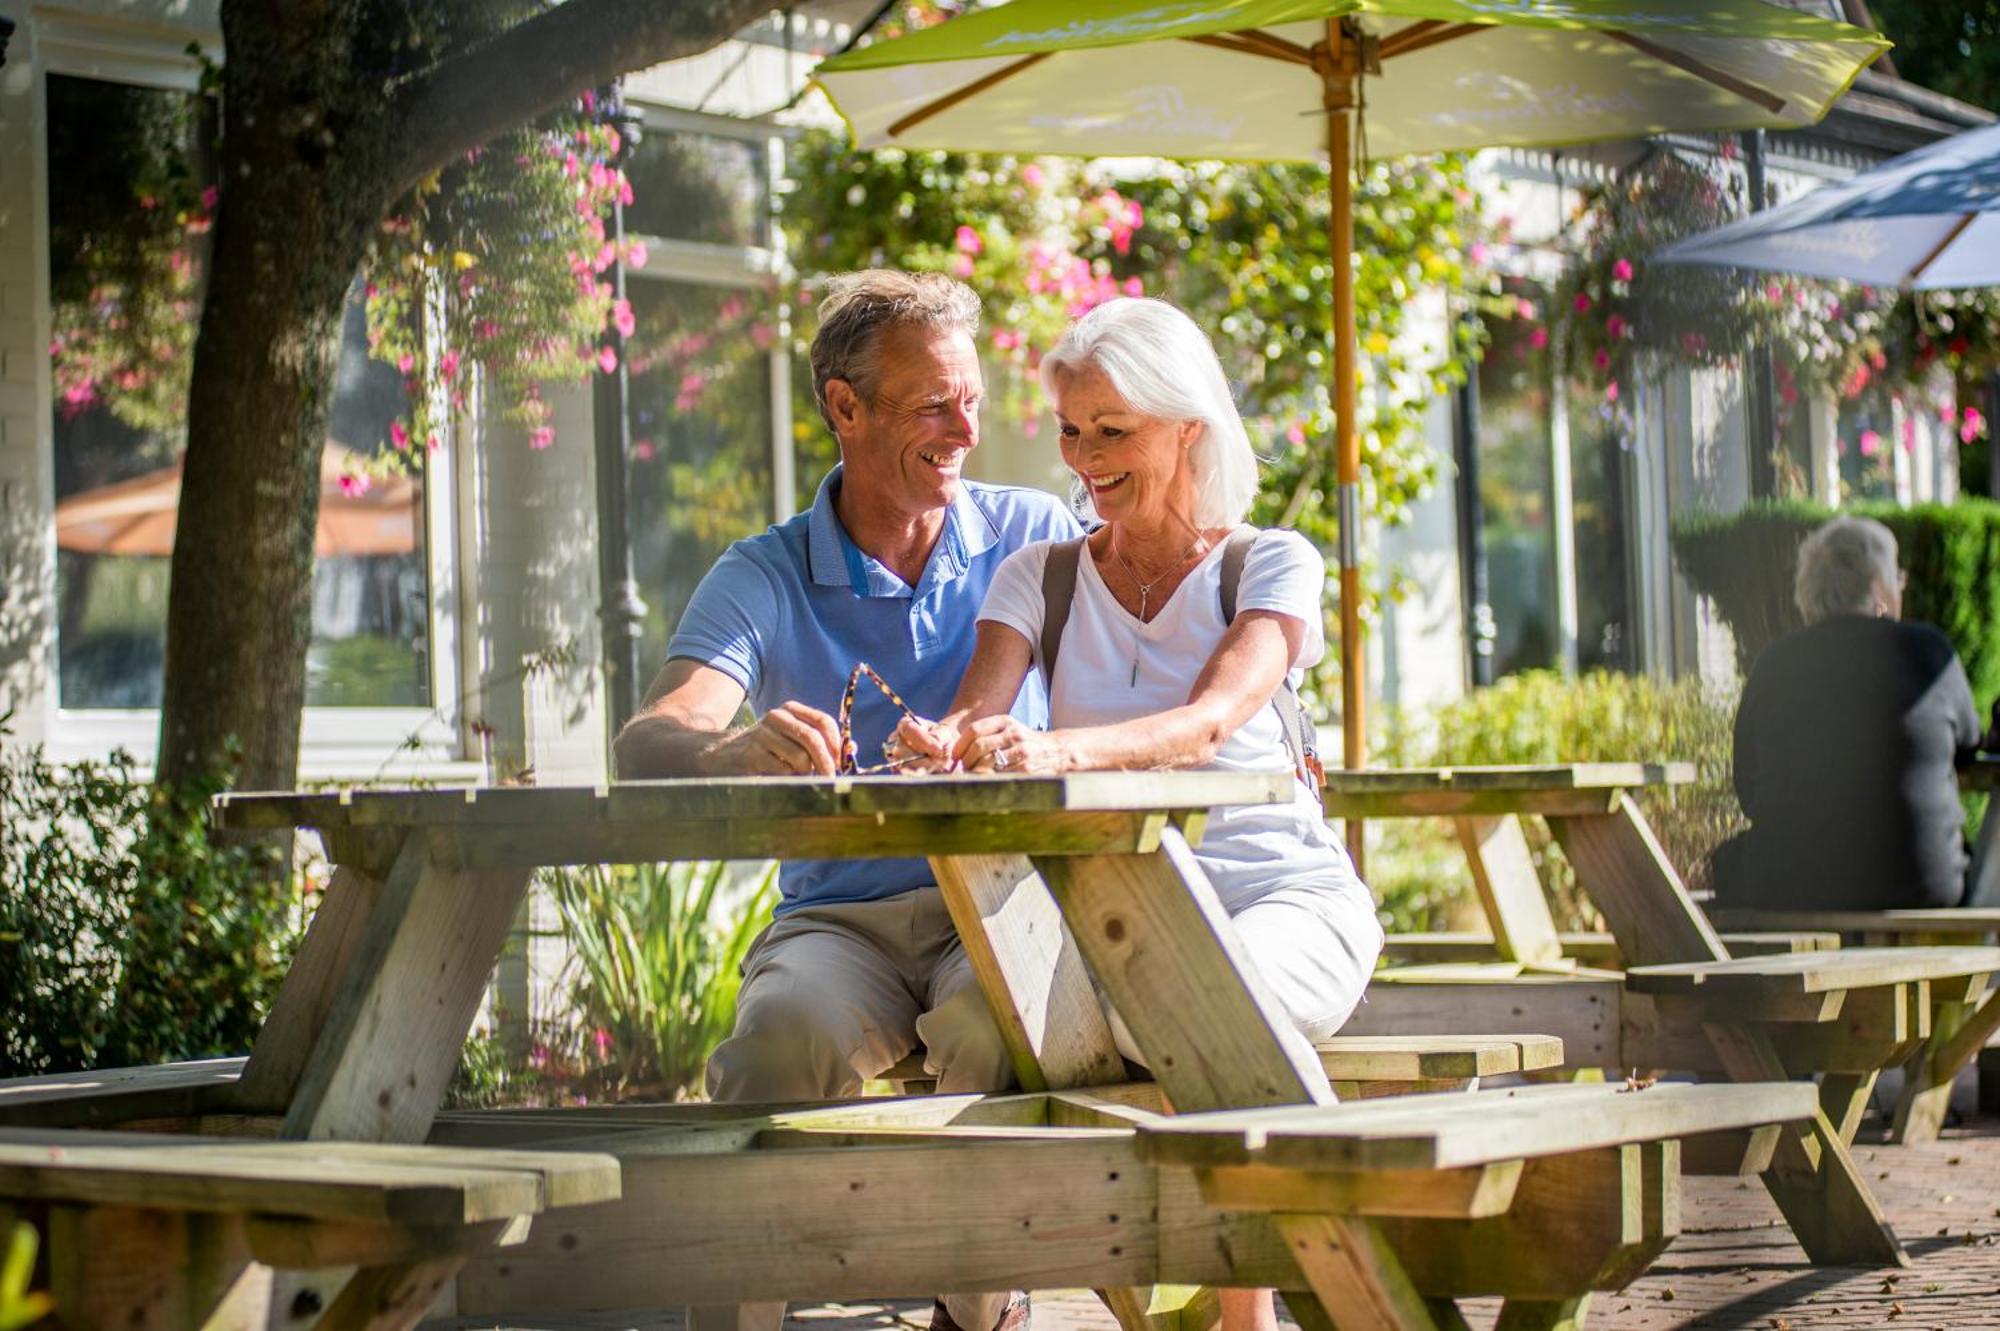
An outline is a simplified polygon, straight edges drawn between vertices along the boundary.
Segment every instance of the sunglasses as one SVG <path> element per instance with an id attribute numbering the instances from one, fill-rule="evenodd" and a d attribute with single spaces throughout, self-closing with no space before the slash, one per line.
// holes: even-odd
<path id="1" fill-rule="evenodd" d="M 857 746 L 853 736 L 852 714 L 859 686 L 864 677 L 873 683 L 901 713 L 903 717 L 921 723 L 916 715 L 878 672 L 864 662 L 858 662 L 851 672 L 841 697 L 837 713 L 838 735 L 840 746 L 838 775 L 871 775 L 899 771 L 917 760 L 917 755 L 890 757 L 887 740 L 884 744 L 884 763 L 864 767 L 859 764 Z"/>

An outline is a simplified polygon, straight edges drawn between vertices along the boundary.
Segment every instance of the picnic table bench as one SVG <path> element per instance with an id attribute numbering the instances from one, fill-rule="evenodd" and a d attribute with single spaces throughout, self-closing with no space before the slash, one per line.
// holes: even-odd
<path id="1" fill-rule="evenodd" d="M 2000 963 L 2000 949 L 1820 951 L 1733 958 L 1668 861 L 1630 793 L 1643 786 L 1692 780 L 1687 764 L 1580 764 L 1551 766 L 1329 773 L 1325 804 L 1329 816 L 1452 817 L 1502 961 L 1500 965 L 1422 966 L 1379 972 L 1370 1003 L 1349 1025 L 1351 1031 L 1449 1031 L 1472 1022 L 1485 1029 L 1531 1029 L 1561 1036 L 1574 1062 L 1594 1050 L 1612 1068 L 1711 1070 L 1745 1082 L 1822 1072 L 1823 1114 L 1810 1131 L 1789 1133 L 1764 1180 L 1814 1260 L 1906 1260 L 1846 1151 L 1880 1069 L 1917 1056 L 1931 1037 L 1935 1011 L 1977 1002 Z M 1542 815 L 1614 938 L 1626 972 L 1590 970 L 1565 957 L 1518 819 Z M 1961 1052 L 1932 1044 L 1934 1062 Z M 1632 978 L 1660 967 L 1667 971 L 1642 984 Z M 1905 1099 L 1936 1093 L 1919 1083 Z M 1899 1111 L 1899 1123 L 1922 1125 L 1918 1117 Z"/>
<path id="2" fill-rule="evenodd" d="M 72 1331 L 266 1327 L 276 1290 L 272 1271 L 316 1272 L 284 1287 L 282 1303 L 296 1327 L 386 1330 L 414 1325 L 466 1258 L 525 1239 L 531 1218 L 549 1209 L 613 1201 L 620 1195 L 619 1163 L 608 1155 L 331 1142 L 284 1142 L 135 1133 L 0 1128 L 0 1209 L 32 1214 L 46 1225 L 56 1313 Z"/>
<path id="3" fill-rule="evenodd" d="M 779 778 L 631 783 L 607 788 L 231 795 L 218 800 L 214 819 L 228 830 L 317 829 L 335 866 L 332 882 L 240 1077 L 184 1068 L 153 1089 L 206 1123 L 288 1139 L 560 1146 L 615 1155 L 625 1169 L 623 1202 L 566 1213 L 570 1224 L 463 1272 L 457 1291 L 464 1312 L 499 1312 L 553 1300 L 568 1308 L 746 1300 L 864 1290 L 1093 1285 L 1133 1331 L 1160 1302 L 1147 1285 L 1161 1278 L 1305 1288 L 1296 1260 L 1259 1217 L 1234 1218 L 1206 1205 L 1189 1177 L 1173 1202 L 1137 1155 L 1134 1115 L 1334 1102 L 1326 1069 L 1246 964 L 1224 910 L 1191 852 L 1211 808 L 1289 797 L 1290 773 L 1084 773 L 1061 777 Z M 754 1106 L 582 1111 L 435 1122 L 444 1088 L 532 871 L 546 865 L 701 858 L 872 857 L 927 854 L 1027 1096 L 876 1101 L 824 1109 L 835 1118 L 774 1122 Z M 1125 1019 L 1156 1084 L 1083 1094 L 1126 1075 L 1091 977 Z M 43 1111 L 74 1122 L 90 1105 L 139 1093 L 110 1085 L 43 1095 Z M 1396 1289 L 1400 1258 L 1388 1251 L 1351 1272 L 1356 1289 Z M 1451 1323 L 1437 1309 L 1400 1310 L 1376 1324 L 1422 1331 Z M 1797 1123 L 1796 1088 L 1782 1088 L 1750 1116 Z M 989 1181 L 1015 1201 L 1008 1208 L 956 1204 Z M 1689 1118 L 1676 1129 L 1711 1137 L 1731 1116 Z M 1558 1324 L 1529 1308 L 1520 1326 Z"/>
<path id="4" fill-rule="evenodd" d="M 612 1205 L 569 1212 L 518 1247 L 468 1265 L 458 1284 L 461 1310 L 552 1314 L 594 1307 L 725 1302 L 754 1287 L 762 1298 L 854 1299 L 1017 1287 L 1275 1285 L 1306 1326 L 1354 1331 L 1463 1331 L 1455 1298 L 1503 1296 L 1508 1328 L 1576 1327 L 1590 1291 L 1616 1289 L 1635 1277 L 1678 1233 L 1679 1142 L 1717 1134 L 1758 1136 L 1768 1159 L 1781 1125 L 1815 1113 L 1809 1085 L 1550 1086 L 1172 1116 L 1134 1102 L 1150 1085 L 998 1097 L 935 1096 L 718 1117 L 713 1106 L 614 1107 L 586 1113 L 485 1111 L 442 1115 L 440 1140 L 491 1145 L 524 1140 L 615 1152 L 625 1161 L 626 1197 Z"/>

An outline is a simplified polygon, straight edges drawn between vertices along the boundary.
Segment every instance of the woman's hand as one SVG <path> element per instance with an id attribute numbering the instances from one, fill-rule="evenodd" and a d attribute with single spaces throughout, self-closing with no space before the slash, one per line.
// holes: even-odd
<path id="1" fill-rule="evenodd" d="M 1072 755 L 1059 735 L 1034 729 L 1024 725 L 1008 714 L 998 714 L 970 723 L 959 735 L 953 754 L 965 771 L 1031 774 L 1053 774 L 1072 770 Z"/>
<path id="2" fill-rule="evenodd" d="M 889 742 L 887 755 L 903 772 L 940 773 L 952 771 L 957 766 L 952 754 L 960 739 L 959 728 L 947 721 L 928 721 L 910 715 L 899 723 Z"/>

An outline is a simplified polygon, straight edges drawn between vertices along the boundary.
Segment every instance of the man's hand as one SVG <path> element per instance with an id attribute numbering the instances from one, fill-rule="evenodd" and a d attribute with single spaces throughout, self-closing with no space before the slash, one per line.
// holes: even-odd
<path id="1" fill-rule="evenodd" d="M 892 735 L 886 750 L 887 756 L 901 771 L 912 772 L 943 773 L 956 770 L 957 764 L 951 755 L 959 740 L 958 727 L 947 721 L 928 721 L 914 717 L 905 717 Z"/>
<path id="2" fill-rule="evenodd" d="M 832 716 L 799 702 L 789 701 L 766 713 L 752 726 L 725 734 L 703 752 L 707 767 L 716 774 L 751 775 L 834 775 L 839 767 L 840 743 L 837 723 Z"/>

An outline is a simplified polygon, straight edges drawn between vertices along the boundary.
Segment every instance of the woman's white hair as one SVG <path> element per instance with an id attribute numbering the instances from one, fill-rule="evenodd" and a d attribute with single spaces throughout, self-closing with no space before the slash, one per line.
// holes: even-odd
<path id="1" fill-rule="evenodd" d="M 1873 614 L 1876 582 L 1889 589 L 1897 586 L 1898 555 L 1895 537 L 1882 523 L 1866 518 L 1843 517 L 1834 519 L 1811 534 L 1799 547 L 1795 580 L 1795 599 L 1804 618 L 1809 625 L 1839 614 Z"/>
<path id="2" fill-rule="evenodd" d="M 1137 413 L 1173 421 L 1199 421 L 1204 427 L 1189 448 L 1196 489 L 1195 523 L 1203 528 L 1240 524 L 1257 493 L 1257 461 L 1215 350 L 1206 335 L 1183 310 L 1158 299 L 1119 297 L 1098 306 L 1073 323 L 1056 346 L 1043 357 L 1039 371 L 1045 389 L 1053 393 L 1056 376 L 1089 365 L 1101 370 L 1120 397 Z"/>

